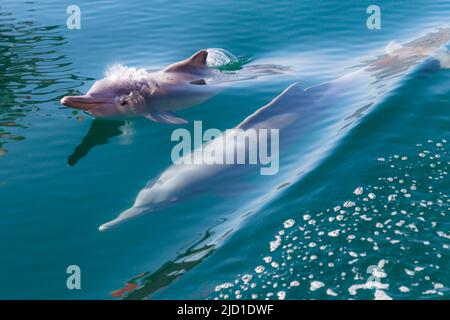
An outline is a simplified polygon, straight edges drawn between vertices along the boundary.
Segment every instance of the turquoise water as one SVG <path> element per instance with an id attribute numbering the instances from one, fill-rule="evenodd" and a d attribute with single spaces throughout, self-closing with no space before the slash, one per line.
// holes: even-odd
<path id="1" fill-rule="evenodd" d="M 378 1 L 382 11 L 382 30 L 368 30 L 366 9 L 372 2 L 344 3 L 337 1 L 188 1 L 181 3 L 169 1 L 99 2 L 76 1 L 82 12 L 81 30 L 68 30 L 65 26 L 69 1 L 5 1 L 0 4 L 0 229 L 1 239 L 0 298 L 50 299 L 145 299 L 195 298 L 264 299 L 366 299 L 381 298 L 408 299 L 449 299 L 450 242 L 448 168 L 450 72 L 429 60 L 365 88 L 356 86 L 348 93 L 358 98 L 341 109 L 329 109 L 313 129 L 291 146 L 277 176 L 242 188 L 237 179 L 222 183 L 237 187 L 219 195 L 200 194 L 197 198 L 178 203 L 163 212 L 143 216 L 101 234 L 97 227 L 131 206 L 139 190 L 172 164 L 170 154 L 174 144 L 169 138 L 175 127 L 142 119 L 118 121 L 96 120 L 58 104 L 64 95 L 83 93 L 114 64 L 154 70 L 182 59 L 203 48 L 223 48 L 253 65 L 276 65 L 283 72 L 234 83 L 207 102 L 178 113 L 191 122 L 183 127 L 193 130 L 192 121 L 201 119 L 205 128 L 230 129 L 296 81 L 303 88 L 342 76 L 362 63 L 382 55 L 389 41 L 407 42 L 448 23 L 449 1 Z M 81 267 L 82 290 L 66 289 L 66 267 L 74 264 Z M 332 136 L 326 127 L 338 117 L 343 125 Z M 377 98 L 371 103 L 371 89 L 377 90 Z"/>

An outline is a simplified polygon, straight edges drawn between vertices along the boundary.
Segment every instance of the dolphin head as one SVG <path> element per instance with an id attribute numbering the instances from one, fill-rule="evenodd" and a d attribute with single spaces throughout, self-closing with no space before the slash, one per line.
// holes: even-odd
<path id="1" fill-rule="evenodd" d="M 173 203 L 177 201 L 181 198 L 185 197 L 185 193 L 183 193 L 189 183 L 190 183 L 189 178 L 200 176 L 195 169 L 197 165 L 177 166 L 172 165 L 158 177 L 150 181 L 138 194 L 132 207 L 119 214 L 115 219 L 103 224 L 99 227 L 99 231 L 104 231 L 112 228 L 130 219 L 143 214 L 152 213 L 163 210 Z"/>
<path id="2" fill-rule="evenodd" d="M 96 82 L 85 95 L 77 96 L 66 96 L 61 99 L 61 104 L 77 109 L 86 111 L 96 116 L 105 117 L 112 117 L 124 115 L 132 115 L 139 114 L 142 109 L 142 106 L 150 103 L 153 90 L 149 81 L 143 79 L 139 80 L 123 79 L 103 79 Z"/>

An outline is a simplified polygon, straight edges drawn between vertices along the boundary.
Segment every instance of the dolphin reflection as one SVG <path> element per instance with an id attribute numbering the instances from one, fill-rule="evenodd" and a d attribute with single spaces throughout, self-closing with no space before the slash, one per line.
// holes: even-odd
<path id="1" fill-rule="evenodd" d="M 102 119 L 94 119 L 87 133 L 84 137 L 79 145 L 75 149 L 72 154 L 68 157 L 67 162 L 68 166 L 74 166 L 75 164 L 89 153 L 91 149 L 98 145 L 107 144 L 110 138 L 112 138 L 120 135 L 124 132 L 120 128 L 127 123 L 125 121 L 121 121 Z"/>

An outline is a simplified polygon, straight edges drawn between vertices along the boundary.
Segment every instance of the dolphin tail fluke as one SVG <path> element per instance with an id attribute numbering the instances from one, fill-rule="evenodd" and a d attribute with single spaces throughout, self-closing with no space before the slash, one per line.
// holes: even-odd
<path id="1" fill-rule="evenodd" d="M 104 231 L 113 227 L 114 227 L 120 223 L 144 212 L 145 211 L 141 208 L 137 208 L 133 207 L 124 211 L 116 218 L 108 222 L 103 224 L 99 227 L 99 231 Z"/>

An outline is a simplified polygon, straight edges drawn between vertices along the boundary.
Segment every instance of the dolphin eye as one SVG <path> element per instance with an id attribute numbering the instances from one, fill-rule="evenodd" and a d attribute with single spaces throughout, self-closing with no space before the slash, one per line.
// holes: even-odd
<path id="1" fill-rule="evenodd" d="M 122 105 L 127 105 L 128 103 L 128 102 L 126 97 L 122 97 L 122 99 L 121 97 L 119 101 L 120 105 L 124 106 Z"/>

